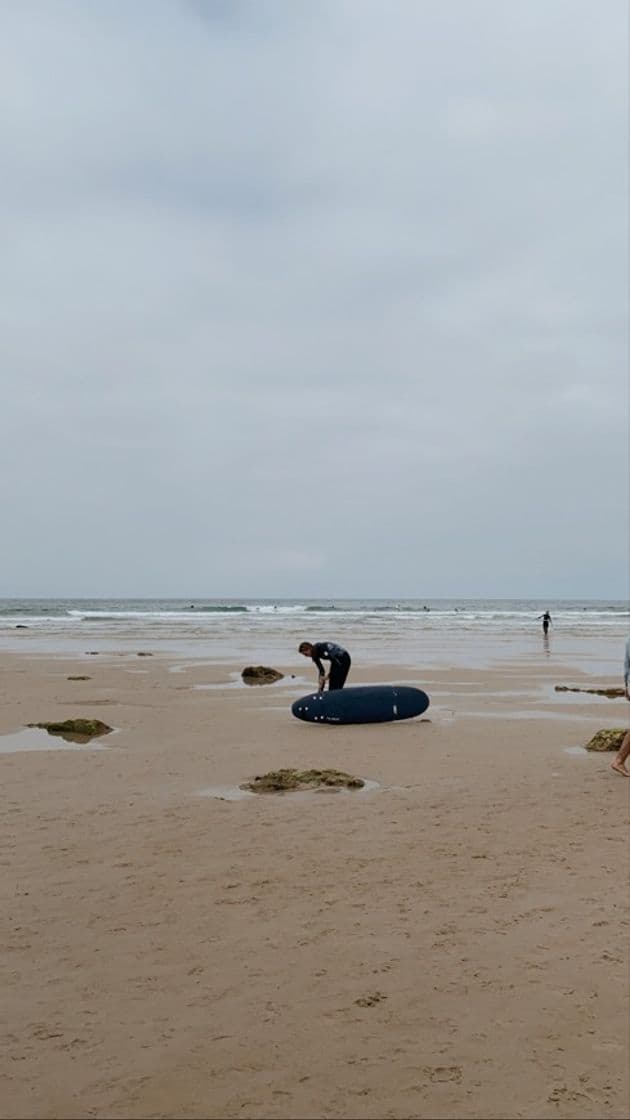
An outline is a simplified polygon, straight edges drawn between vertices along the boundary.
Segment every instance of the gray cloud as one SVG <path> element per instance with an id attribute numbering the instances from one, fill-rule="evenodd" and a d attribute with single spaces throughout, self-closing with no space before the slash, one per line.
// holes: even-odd
<path id="1" fill-rule="evenodd" d="M 51 1 L 2 6 L 0 142 L 6 155 L 0 192 L 0 319 L 3 341 L 2 516 L 7 538 L 0 591 L 5 594 L 534 595 L 613 597 L 627 593 L 627 190 L 626 5 L 619 0 L 597 7 L 579 0 L 442 2 L 186 3 L 83 4 Z"/>

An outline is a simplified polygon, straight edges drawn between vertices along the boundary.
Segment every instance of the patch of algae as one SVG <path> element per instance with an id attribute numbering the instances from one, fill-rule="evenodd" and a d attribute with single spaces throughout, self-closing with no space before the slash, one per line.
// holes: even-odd
<path id="1" fill-rule="evenodd" d="M 560 692 L 579 692 L 600 695 L 610 698 L 622 698 L 625 694 L 625 690 L 619 687 L 597 688 L 583 688 L 560 685 L 555 685 L 555 691 Z"/>
<path id="2" fill-rule="evenodd" d="M 31 723 L 26 726 L 43 729 L 52 735 L 58 735 L 67 741 L 76 742 L 86 742 L 93 738 L 110 733 L 114 729 L 97 719 L 89 719 L 78 718 L 59 721 Z"/>
<path id="3" fill-rule="evenodd" d="M 269 683 L 274 683 L 283 678 L 284 674 L 273 668 L 260 665 L 258 666 L 248 666 L 242 670 L 241 676 L 245 684 L 252 685 L 261 685 Z"/>
<path id="4" fill-rule="evenodd" d="M 586 745 L 586 750 L 593 751 L 618 751 L 627 730 L 623 728 L 615 728 L 613 729 L 603 729 L 597 732 Z"/>
<path id="5" fill-rule="evenodd" d="M 315 769 L 300 771 L 293 769 L 282 769 L 275 771 L 271 771 L 263 775 L 258 775 L 250 782 L 243 784 L 240 788 L 257 793 L 267 793 L 306 790 L 317 788 L 339 788 L 358 789 L 363 787 L 365 783 L 362 779 L 334 769 Z"/>

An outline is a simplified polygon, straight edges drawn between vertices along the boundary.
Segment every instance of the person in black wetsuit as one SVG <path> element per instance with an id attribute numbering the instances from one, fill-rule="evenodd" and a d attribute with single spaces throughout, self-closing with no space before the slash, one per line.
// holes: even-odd
<path id="1" fill-rule="evenodd" d="M 543 631 L 544 635 L 548 635 L 549 626 L 551 622 L 551 617 L 549 612 L 545 611 L 541 616 L 538 616 L 538 620 L 542 619 L 543 623 Z"/>
<path id="2" fill-rule="evenodd" d="M 332 642 L 322 642 L 312 643 L 304 640 L 299 647 L 299 652 L 306 657 L 312 659 L 318 668 L 319 678 L 318 691 L 323 692 L 327 679 L 329 691 L 343 688 L 351 666 L 351 659 L 349 653 L 340 646 Z M 327 675 L 321 660 L 328 660 L 330 664 L 330 669 Z"/>

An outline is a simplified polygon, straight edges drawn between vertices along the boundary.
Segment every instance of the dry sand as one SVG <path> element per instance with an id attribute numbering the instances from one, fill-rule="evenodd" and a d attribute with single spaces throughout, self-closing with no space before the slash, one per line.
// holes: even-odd
<path id="1" fill-rule="evenodd" d="M 568 753 L 600 727 L 624 724 L 626 702 L 553 691 L 553 684 L 618 684 L 531 663 L 492 670 L 434 670 L 421 681 L 433 697 L 428 721 L 346 728 L 302 725 L 287 712 L 292 697 L 310 690 L 298 681 L 250 689 L 237 683 L 238 666 L 191 664 L 174 673 L 170 657 L 125 654 L 69 659 L 3 655 L 1 733 L 15 732 L 31 721 L 93 715 L 120 729 L 93 750 L 2 753 L 2 908 L 3 1010 L 0 1107 L 2 1117 L 223 1118 L 565 1118 L 629 1116 L 628 815 L 630 783 L 610 772 L 610 756 Z M 262 771 L 283 766 L 334 766 L 380 783 L 376 792 L 269 796 L 234 802 L 197 794 L 209 787 L 233 787 Z M 371 679 L 409 680 L 409 669 L 387 667 Z M 68 681 L 67 676 L 88 673 L 90 681 Z"/>

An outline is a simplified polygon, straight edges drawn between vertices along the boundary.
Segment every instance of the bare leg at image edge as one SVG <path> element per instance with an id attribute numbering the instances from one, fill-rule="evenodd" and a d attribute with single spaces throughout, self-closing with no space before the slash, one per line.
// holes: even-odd
<path id="1" fill-rule="evenodd" d="M 625 763 L 630 753 L 630 729 L 625 735 L 620 748 L 611 764 L 611 768 L 616 772 L 626 777 L 630 777 L 630 771 L 626 768 Z"/>

